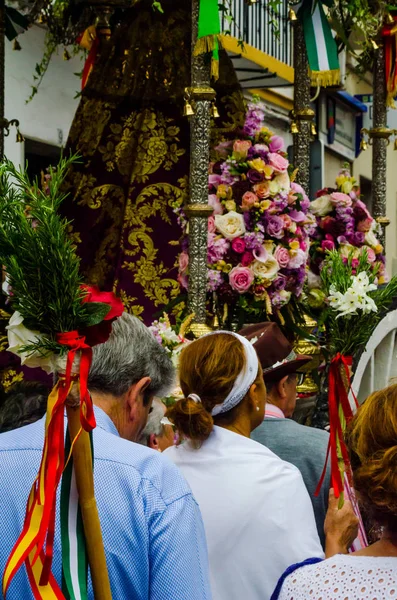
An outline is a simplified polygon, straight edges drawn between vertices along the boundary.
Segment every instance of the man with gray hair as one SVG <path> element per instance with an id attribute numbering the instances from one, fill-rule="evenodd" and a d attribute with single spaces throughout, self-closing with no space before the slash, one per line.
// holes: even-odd
<path id="1" fill-rule="evenodd" d="M 174 371 L 171 361 L 147 328 L 134 316 L 123 314 L 113 325 L 112 334 L 107 342 L 94 348 L 92 365 L 89 377 L 89 388 L 94 402 L 97 427 L 93 430 L 95 492 L 102 530 L 113 599 L 158 600 L 211 600 L 205 536 L 199 509 L 189 487 L 176 467 L 165 458 L 141 445 L 130 443 L 138 439 L 144 429 L 154 396 L 166 393 L 173 383 Z M 30 425 L 0 435 L 0 488 L 2 499 L 0 515 L 0 572 L 4 571 L 5 564 L 23 525 L 26 497 L 39 467 L 44 435 L 44 419 Z M 26 573 L 21 569 L 11 583 L 7 597 L 11 600 L 33 600 Z M 53 571 L 57 581 L 61 584 L 61 556 L 60 533 L 58 526 L 55 541 Z M 89 600 L 93 599 L 92 585 L 89 581 Z"/>
<path id="2" fill-rule="evenodd" d="M 172 424 L 165 415 L 166 411 L 166 407 L 160 398 L 154 398 L 152 406 L 152 411 L 149 416 L 146 426 L 139 440 L 139 443 L 147 446 L 157 451 L 162 452 L 174 444 L 175 437 L 173 425 Z"/>

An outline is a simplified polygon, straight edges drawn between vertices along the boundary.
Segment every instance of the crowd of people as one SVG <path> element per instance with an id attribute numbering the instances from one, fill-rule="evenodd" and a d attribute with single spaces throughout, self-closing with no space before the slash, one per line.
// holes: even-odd
<path id="1" fill-rule="evenodd" d="M 379 600 L 397 597 L 397 385 L 372 394 L 358 410 L 348 430 L 347 440 L 353 471 L 353 486 L 367 517 L 381 528 L 380 538 L 367 546 L 362 523 L 347 498 L 342 508 L 330 487 L 329 471 L 317 497 L 315 493 L 327 456 L 328 433 L 300 425 L 290 418 L 294 413 L 300 370 L 309 358 L 298 356 L 274 322 L 250 326 L 237 333 L 216 331 L 185 346 L 180 356 L 179 381 L 184 396 L 167 409 L 161 400 L 174 385 L 175 371 L 171 360 L 150 332 L 136 317 L 124 313 L 114 324 L 109 341 L 94 348 L 89 380 L 97 425 L 93 433 L 95 489 L 113 598 L 117 600 L 290 600 L 306 599 Z M 41 387 L 19 385 L 2 399 L 0 407 L 0 568 L 1 572 L 23 525 L 26 499 L 39 467 L 43 443 L 46 396 Z M 22 568 L 12 582 L 7 595 L 8 600 L 28 600 L 33 597 L 26 573 Z M 60 531 L 55 537 L 54 575 L 61 582 Z"/>

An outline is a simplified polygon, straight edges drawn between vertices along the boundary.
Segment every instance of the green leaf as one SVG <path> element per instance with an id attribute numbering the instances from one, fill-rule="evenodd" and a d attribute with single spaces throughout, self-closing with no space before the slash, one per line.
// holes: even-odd
<path id="1" fill-rule="evenodd" d="M 87 318 L 84 319 L 86 326 L 92 326 L 101 323 L 108 314 L 111 308 L 109 304 L 97 302 L 88 302 L 83 305 L 87 313 Z"/>
<path id="2" fill-rule="evenodd" d="M 164 14 L 164 11 L 160 2 L 155 0 L 152 3 L 152 7 L 153 9 L 158 11 L 163 14 Z"/>

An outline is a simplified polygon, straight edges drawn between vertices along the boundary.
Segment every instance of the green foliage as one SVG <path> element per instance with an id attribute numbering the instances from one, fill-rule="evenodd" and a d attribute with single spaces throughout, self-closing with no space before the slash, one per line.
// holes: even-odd
<path id="1" fill-rule="evenodd" d="M 360 311 L 355 315 L 338 316 L 341 315 L 329 305 L 323 312 L 319 321 L 319 327 L 326 326 L 326 340 L 325 349 L 332 357 L 339 353 L 348 356 L 353 356 L 364 349 L 374 330 L 397 295 L 397 277 L 393 277 L 387 285 L 377 287 L 377 289 L 368 293 L 369 297 L 375 301 L 378 311 L 364 314 Z M 365 271 L 371 284 L 376 280 L 376 273 L 371 268 L 365 252 L 361 254 L 358 264 L 353 268 L 353 255 L 349 256 L 346 263 L 337 251 L 327 252 L 327 256 L 321 275 L 324 293 L 328 297 L 331 292 L 331 286 L 338 291 L 345 293 L 351 285 L 353 275 L 357 275 Z"/>
<path id="2" fill-rule="evenodd" d="M 56 333 L 72 331 L 101 322 L 110 309 L 107 304 L 82 302 L 85 292 L 81 288 L 82 281 L 79 271 L 79 261 L 72 242 L 67 233 L 69 222 L 58 214 L 58 209 L 66 197 L 62 190 L 62 183 L 71 164 L 76 161 L 77 157 L 66 158 L 62 158 L 57 169 L 50 168 L 44 190 L 37 180 L 31 182 L 26 172 L 17 170 L 11 162 L 5 161 L 0 167 L 0 260 L 6 271 L 12 291 L 10 298 L 12 308 L 20 313 L 24 319 L 24 325 L 29 329 L 37 331 L 44 336 L 44 340 L 27 348 L 32 351 L 61 351 L 56 341 Z"/>

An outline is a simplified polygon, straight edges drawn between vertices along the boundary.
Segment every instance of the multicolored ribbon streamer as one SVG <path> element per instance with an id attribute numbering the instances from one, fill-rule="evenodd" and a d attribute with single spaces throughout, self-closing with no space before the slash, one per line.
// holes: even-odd
<path id="1" fill-rule="evenodd" d="M 329 1 L 319 0 L 304 0 L 297 14 L 302 23 L 309 65 L 311 80 L 313 86 L 323 86 L 338 85 L 340 82 L 340 69 L 338 55 L 337 45 L 323 7 Z"/>
<path id="2" fill-rule="evenodd" d="M 220 24 L 220 18 L 219 13 L 218 0 L 200 0 L 199 4 L 198 37 L 194 51 L 195 56 L 211 52 L 212 53 L 211 64 L 211 75 L 216 81 L 219 77 L 219 46 Z"/>
<path id="3" fill-rule="evenodd" d="M 34 590 L 35 600 L 44 600 L 51 593 L 58 598 L 64 598 L 51 574 L 55 528 L 56 493 L 64 469 L 65 459 L 64 436 L 64 410 L 66 400 L 76 379 L 80 380 L 80 418 L 82 427 L 87 431 L 91 431 L 96 425 L 91 398 L 87 389 L 88 376 L 92 355 L 92 348 L 85 342 L 85 338 L 76 331 L 56 335 L 57 341 L 68 348 L 65 373 L 61 377 L 49 396 L 47 407 L 44 448 L 39 473 L 31 489 L 23 530 L 14 547 L 7 562 L 3 577 L 3 592 L 4 598 L 14 576 L 24 562 L 28 561 L 28 569 L 36 584 Z M 80 355 L 79 375 L 72 375 L 72 369 L 77 351 Z M 40 572 L 39 580 L 36 578 Z"/>
<path id="4" fill-rule="evenodd" d="M 394 23 L 385 26 L 382 31 L 382 35 L 384 39 L 385 61 L 386 86 L 387 90 L 387 106 L 391 108 L 396 108 L 394 99 L 397 97 L 397 16 L 393 16 Z"/>

